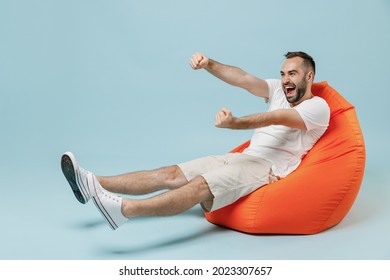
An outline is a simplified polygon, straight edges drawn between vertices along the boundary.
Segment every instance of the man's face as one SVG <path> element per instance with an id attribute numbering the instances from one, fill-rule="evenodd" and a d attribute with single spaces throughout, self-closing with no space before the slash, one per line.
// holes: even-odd
<path id="1" fill-rule="evenodd" d="M 282 67 L 281 74 L 281 79 L 284 93 L 288 102 L 292 104 L 296 104 L 303 97 L 306 92 L 307 88 L 307 79 L 306 74 L 304 70 L 303 63 L 303 59 L 299 57 L 293 57 L 295 58 L 286 59 Z"/>

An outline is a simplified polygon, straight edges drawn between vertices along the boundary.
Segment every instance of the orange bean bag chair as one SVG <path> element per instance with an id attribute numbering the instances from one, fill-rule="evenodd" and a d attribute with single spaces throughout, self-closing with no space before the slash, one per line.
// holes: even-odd
<path id="1" fill-rule="evenodd" d="M 313 94 L 320 96 L 328 102 L 331 112 L 329 128 L 303 159 L 299 167 L 286 177 L 274 183 L 266 185 L 228 206 L 213 212 L 205 213 L 206 218 L 209 222 L 239 231 L 254 234 L 311 234 L 318 233 L 336 225 L 344 218 L 352 206 L 358 193 L 363 177 L 365 165 L 365 145 L 354 107 L 326 82 L 313 83 L 312 90 Z M 249 145 L 248 141 L 230 152 L 241 152 Z"/>

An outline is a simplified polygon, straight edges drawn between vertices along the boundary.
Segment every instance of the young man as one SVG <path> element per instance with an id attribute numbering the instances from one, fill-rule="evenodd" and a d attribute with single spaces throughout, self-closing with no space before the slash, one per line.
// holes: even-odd
<path id="1" fill-rule="evenodd" d="M 239 129 L 255 129 L 250 146 L 242 153 L 207 157 L 172 166 L 165 167 L 154 170 L 129 173 L 117 176 L 97 176 L 79 166 L 73 154 L 68 152 L 63 155 L 61 161 L 62 170 L 76 197 L 83 204 L 92 199 L 96 206 L 113 230 L 116 229 L 130 218 L 140 216 L 162 216 L 179 214 L 200 203 L 205 211 L 214 211 L 232 203 L 263 185 L 279 180 L 295 170 L 300 163 L 301 159 L 323 134 L 328 127 L 330 112 L 327 103 L 319 97 L 313 96 L 311 88 L 315 74 L 315 63 L 311 56 L 303 52 L 290 52 L 285 55 L 286 59 L 280 72 L 282 80 L 266 80 L 260 79 L 236 67 L 221 64 L 197 52 L 191 57 L 190 64 L 194 70 L 203 69 L 229 84 L 240 87 L 259 97 L 265 98 L 270 106 L 268 112 L 255 114 L 244 117 L 235 117 L 230 110 L 223 108 L 215 115 L 215 126 L 222 128 Z M 138 195 L 150 193 L 163 189 L 169 190 L 150 198 L 137 200 L 123 198 L 115 193 Z"/>

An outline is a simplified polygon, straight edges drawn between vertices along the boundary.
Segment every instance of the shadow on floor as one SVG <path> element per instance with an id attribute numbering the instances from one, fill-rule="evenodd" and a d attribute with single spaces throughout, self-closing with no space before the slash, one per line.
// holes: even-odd
<path id="1" fill-rule="evenodd" d="M 112 248 L 107 248 L 101 247 L 103 248 L 98 249 L 98 253 L 106 255 L 110 255 L 114 257 L 126 256 L 135 255 L 139 253 L 147 253 L 155 250 L 159 250 L 173 246 L 182 245 L 186 243 L 194 241 L 203 237 L 221 233 L 228 230 L 220 227 L 212 226 L 212 227 L 199 231 L 194 231 L 193 233 L 180 236 L 175 236 L 168 240 L 160 241 L 149 244 L 145 244 L 138 246 L 132 246 L 127 248 L 123 246 L 119 248 L 110 247 Z"/>

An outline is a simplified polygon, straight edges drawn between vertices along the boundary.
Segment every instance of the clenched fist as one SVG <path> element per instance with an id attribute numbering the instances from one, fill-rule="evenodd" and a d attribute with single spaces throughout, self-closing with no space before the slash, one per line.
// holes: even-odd
<path id="1" fill-rule="evenodd" d="M 232 113 L 229 109 L 223 108 L 215 115 L 215 121 L 214 123 L 216 127 L 223 128 L 233 128 L 233 125 L 236 118 L 232 115 Z"/>
<path id="2" fill-rule="evenodd" d="M 195 52 L 191 57 L 190 62 L 190 66 L 195 70 L 197 70 L 205 68 L 209 63 L 210 59 L 204 55 L 198 52 Z"/>

